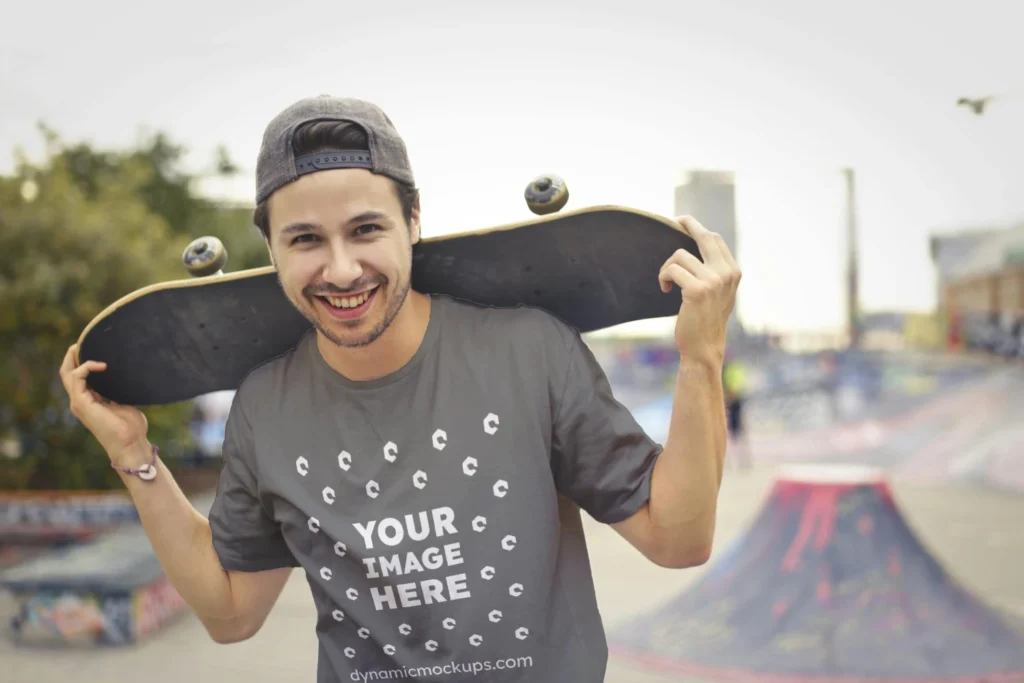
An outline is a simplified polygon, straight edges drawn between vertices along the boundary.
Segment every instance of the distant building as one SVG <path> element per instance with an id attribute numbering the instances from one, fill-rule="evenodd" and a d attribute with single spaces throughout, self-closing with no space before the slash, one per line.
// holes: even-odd
<path id="1" fill-rule="evenodd" d="M 712 170 L 691 170 L 682 173 L 675 189 L 674 204 L 674 216 L 691 215 L 711 230 L 720 234 L 737 261 L 741 263 L 738 248 L 735 173 L 730 171 Z M 742 326 L 735 308 L 728 327 L 730 337 L 743 336 Z"/>
<path id="2" fill-rule="evenodd" d="M 708 228 L 720 234 L 735 257 L 738 253 L 737 244 L 736 190 L 735 175 L 732 171 L 692 170 L 683 173 L 675 189 L 675 216 L 688 214 L 693 216 Z"/>
<path id="3" fill-rule="evenodd" d="M 960 326 L 971 321 L 984 320 L 1002 327 L 1009 327 L 1024 317 L 1024 222 L 1011 228 L 978 230 L 931 237 L 930 246 L 931 256 L 936 267 L 938 312 L 951 338 L 958 334 Z"/>
<path id="4" fill-rule="evenodd" d="M 933 314 L 917 312 L 895 311 L 876 311 L 862 315 L 859 323 L 861 331 L 861 348 L 868 350 L 885 350 L 894 351 L 908 349 L 934 349 L 942 346 L 943 338 Z"/>
<path id="5" fill-rule="evenodd" d="M 940 308 L 944 307 L 946 288 L 950 283 L 960 279 L 965 267 L 977 250 L 1006 230 L 988 228 L 962 231 L 949 234 L 935 235 L 931 237 L 929 247 L 931 257 L 936 270 L 936 299 Z"/>

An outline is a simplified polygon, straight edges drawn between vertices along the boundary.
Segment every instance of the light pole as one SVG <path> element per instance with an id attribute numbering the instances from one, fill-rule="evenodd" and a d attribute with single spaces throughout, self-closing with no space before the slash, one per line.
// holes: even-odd
<path id="1" fill-rule="evenodd" d="M 861 326 L 859 306 L 859 274 L 858 251 L 858 233 L 856 203 L 855 171 L 851 166 L 843 169 L 846 191 L 847 235 L 847 281 L 846 285 L 847 303 L 847 323 L 849 338 L 848 346 L 853 349 L 859 348 L 861 336 Z"/>

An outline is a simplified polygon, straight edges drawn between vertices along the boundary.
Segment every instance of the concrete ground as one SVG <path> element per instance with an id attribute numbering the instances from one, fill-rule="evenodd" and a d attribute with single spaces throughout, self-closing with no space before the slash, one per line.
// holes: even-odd
<path id="1" fill-rule="evenodd" d="M 316 643 L 313 631 L 314 612 L 305 578 L 296 571 L 261 633 L 247 642 L 223 647 L 211 642 L 195 618 L 188 614 L 136 648 L 96 650 L 30 649 L 12 646 L 6 627 L 14 607 L 7 597 L 0 598 L 0 680 L 11 683 L 73 682 L 78 683 L 161 683 L 216 680 L 221 683 L 315 682 Z M 927 548 L 931 549 L 957 578 L 988 602 L 1024 619 L 1024 496 L 959 485 L 925 486 L 896 481 L 893 487 L 904 514 Z M 588 521 L 588 534 L 598 593 L 606 626 L 609 630 L 626 617 L 649 610 L 686 587 L 704 571 L 704 567 L 680 571 L 665 570 L 647 562 L 610 529 Z M 766 496 L 776 470 L 767 465 L 744 471 L 727 471 L 722 492 L 715 554 L 724 551 L 730 541 L 753 519 Z M 684 680 L 644 671 L 612 658 L 606 679 L 607 683 L 661 683 Z"/>

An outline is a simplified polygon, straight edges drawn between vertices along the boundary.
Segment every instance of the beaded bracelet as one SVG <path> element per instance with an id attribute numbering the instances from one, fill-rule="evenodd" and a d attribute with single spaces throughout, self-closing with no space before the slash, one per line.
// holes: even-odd
<path id="1" fill-rule="evenodd" d="M 118 467 L 111 463 L 112 468 L 126 474 L 137 475 L 142 479 L 148 481 L 155 479 L 157 475 L 157 469 L 155 465 L 157 456 L 159 450 L 157 446 L 152 445 L 153 454 L 150 463 L 143 465 L 136 469 Z"/>

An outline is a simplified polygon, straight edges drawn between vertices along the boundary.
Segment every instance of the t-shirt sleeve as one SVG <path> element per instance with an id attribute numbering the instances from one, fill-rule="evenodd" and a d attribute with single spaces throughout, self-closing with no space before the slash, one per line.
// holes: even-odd
<path id="1" fill-rule="evenodd" d="M 249 419 L 242 407 L 241 397 L 236 393 L 226 424 L 225 437 L 222 452 L 222 465 L 216 495 L 209 513 L 214 548 L 224 569 L 232 571 L 259 571 L 300 566 L 286 544 L 279 526 L 268 512 L 260 496 L 255 471 L 253 433 Z"/>
<path id="2" fill-rule="evenodd" d="M 572 499 L 598 522 L 613 523 L 625 520 L 639 510 L 649 498 L 652 470 L 662 447 L 649 437 L 627 408 L 614 397 L 607 377 L 590 349 L 575 330 L 564 331 L 559 343 L 558 363 L 552 368 L 552 389 L 555 408 L 552 441 L 553 470 L 559 491 Z"/>

